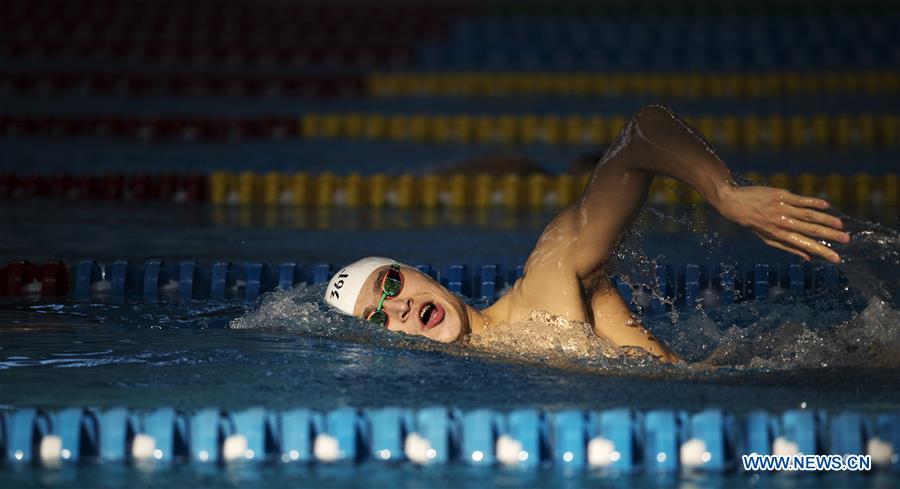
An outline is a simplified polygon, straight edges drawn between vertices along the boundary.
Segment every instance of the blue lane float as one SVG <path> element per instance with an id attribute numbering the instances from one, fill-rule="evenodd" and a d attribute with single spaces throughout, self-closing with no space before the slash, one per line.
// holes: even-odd
<path id="1" fill-rule="evenodd" d="M 547 440 L 546 417 L 543 412 L 532 409 L 521 409 L 510 412 L 506 417 L 505 430 L 498 439 L 496 452 L 498 460 L 505 465 L 525 467 L 533 469 L 539 467 L 544 459 L 548 456 L 549 452 Z"/>
<path id="2" fill-rule="evenodd" d="M 461 460 L 465 463 L 476 466 L 492 465 L 496 462 L 495 451 L 499 420 L 498 414 L 491 410 L 485 409 L 480 409 L 464 413 L 462 421 L 461 454 Z"/>
<path id="3" fill-rule="evenodd" d="M 823 423 L 824 413 L 807 410 L 791 410 L 783 413 L 781 421 L 781 436 L 776 439 L 776 444 L 780 442 L 780 447 L 774 447 L 775 452 L 788 453 L 817 454 L 822 446 L 820 442 L 824 436 Z"/>
<path id="4" fill-rule="evenodd" d="M 679 464 L 679 456 L 681 444 L 685 441 L 682 427 L 685 421 L 686 413 L 667 410 L 656 410 L 646 413 L 643 431 L 644 469 L 649 472 L 669 473 L 677 471 Z"/>
<path id="5" fill-rule="evenodd" d="M 565 410 L 556 413 L 553 419 L 553 435 L 552 439 L 553 453 L 553 463 L 559 466 L 580 469 L 586 465 L 587 459 L 587 427 L 585 412 L 578 410 Z"/>
<path id="6" fill-rule="evenodd" d="M 314 444 L 314 453 L 317 459 L 324 462 L 356 462 L 364 456 L 360 446 L 369 438 L 369 427 L 363 424 L 362 420 L 356 410 L 352 408 L 342 408 L 330 411 L 323 416 Z"/>
<path id="7" fill-rule="evenodd" d="M 407 437 L 404 448 L 405 454 L 408 459 L 414 462 L 425 465 L 432 464 L 445 464 L 454 459 L 459 445 L 459 424 L 460 415 L 457 410 L 443 407 L 433 407 L 419 410 L 414 417 L 416 426 L 415 432 Z"/>
<path id="8" fill-rule="evenodd" d="M 404 442 L 408 434 L 413 432 L 414 421 L 412 411 L 399 408 L 383 408 L 367 412 L 370 434 L 369 456 L 374 460 L 397 462 L 405 459 L 404 452 Z"/>
<path id="9" fill-rule="evenodd" d="M 629 473 L 638 468 L 640 462 L 638 441 L 640 437 L 639 433 L 642 422 L 639 414 L 627 409 L 614 409 L 606 411 L 590 413 L 588 452 L 588 462 L 591 467 L 604 468 L 623 473 Z"/>
<path id="10" fill-rule="evenodd" d="M 686 427 L 686 440 L 680 447 L 679 458 L 680 466 L 711 471 L 723 471 L 728 469 L 733 460 L 735 442 L 734 437 L 734 421 L 732 416 L 716 409 L 708 409 L 691 415 Z"/>
<path id="11" fill-rule="evenodd" d="M 740 441 L 741 452 L 745 454 L 764 454 L 771 453 L 777 420 L 768 413 L 764 411 L 751 411 L 743 421 L 742 431 L 742 437 Z"/>
<path id="12" fill-rule="evenodd" d="M 99 424 L 99 457 L 101 462 L 120 462 L 126 459 L 127 454 L 126 450 L 127 440 L 128 411 L 123 408 L 112 408 L 95 414 Z"/>
<path id="13" fill-rule="evenodd" d="M 458 463 L 484 467 L 505 466 L 529 469 L 554 466 L 574 470 L 662 473 L 696 470 L 708 472 L 740 471 L 741 455 L 851 454 L 871 456 L 874 469 L 900 471 L 900 412 L 878 413 L 842 412 L 829 417 L 813 410 L 791 410 L 778 415 L 756 410 L 741 417 L 713 408 L 693 413 L 670 410 L 640 412 L 622 408 L 597 411 L 567 410 L 551 413 L 525 408 L 505 413 L 489 409 L 465 411 L 438 406 L 416 410 L 392 407 L 364 410 L 347 407 L 321 412 L 303 408 L 281 411 L 252 408 L 230 412 L 211 408 L 188 412 L 165 407 L 148 411 L 113 408 L 102 410 L 74 407 L 51 411 L 29 408 L 0 412 L 0 447 L 5 465 L 36 464 L 50 467 L 69 462 L 160 464 L 257 462 L 316 463 L 406 462 L 424 465 Z"/>
<path id="14" fill-rule="evenodd" d="M 131 413 L 127 419 L 126 440 L 127 454 L 130 460 L 138 462 L 152 460 L 160 462 L 170 462 L 176 457 L 176 439 L 182 436 L 176 432 L 176 413 L 174 409 L 168 408 L 161 408 L 153 411 L 145 412 Z"/>
<path id="15" fill-rule="evenodd" d="M 219 261 L 207 265 L 193 259 L 174 263 L 153 259 L 142 263 L 132 263 L 122 259 L 108 264 L 85 259 L 73 266 L 71 294 L 78 300 L 103 299 L 108 298 L 153 301 L 164 299 L 197 300 L 213 299 L 220 300 L 232 299 L 253 301 L 266 292 L 278 289 L 285 290 L 302 284 L 315 285 L 326 283 L 338 267 L 325 263 L 307 265 L 291 262 L 277 264 Z M 844 281 L 837 268 L 830 264 L 795 263 L 779 264 L 760 263 L 749 266 L 734 264 L 705 265 L 688 263 L 682 266 L 656 264 L 654 271 L 654 284 L 632 284 L 620 277 L 613 277 L 614 285 L 635 312 L 646 314 L 662 314 L 674 307 L 693 307 L 699 304 L 709 307 L 749 300 L 768 300 L 786 294 L 799 294 L 812 289 L 828 289 L 840 286 Z M 522 265 L 504 267 L 494 263 L 484 263 L 474 266 L 452 263 L 444 266 L 420 264 L 415 268 L 430 276 L 453 292 L 487 303 L 494 301 L 525 272 Z"/>
<path id="16" fill-rule="evenodd" d="M 314 461 L 313 446 L 316 434 L 314 428 L 318 423 L 319 414 L 304 408 L 298 408 L 281 413 L 278 419 L 278 424 L 280 428 L 280 442 L 279 453 L 281 462 L 304 462 L 308 463 Z"/>

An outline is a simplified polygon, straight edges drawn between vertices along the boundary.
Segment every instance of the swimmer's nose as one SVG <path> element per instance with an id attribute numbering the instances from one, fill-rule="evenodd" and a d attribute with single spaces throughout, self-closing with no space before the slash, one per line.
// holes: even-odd
<path id="1" fill-rule="evenodd" d="M 383 308 L 388 310 L 393 316 L 398 318 L 402 322 L 406 322 L 410 315 L 412 308 L 411 304 L 412 298 L 405 298 L 407 299 L 391 300 L 384 301 Z"/>

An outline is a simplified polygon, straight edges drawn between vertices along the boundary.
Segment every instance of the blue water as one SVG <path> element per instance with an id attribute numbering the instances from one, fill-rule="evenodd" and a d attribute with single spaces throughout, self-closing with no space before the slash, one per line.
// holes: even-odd
<path id="1" fill-rule="evenodd" d="M 0 300 L 0 407 L 127 406 L 140 409 L 168 406 L 189 410 L 211 406 L 232 409 L 263 405 L 269 409 L 448 405 L 464 409 L 487 407 L 503 410 L 525 407 L 546 409 L 665 408 L 696 410 L 715 406 L 738 414 L 760 408 L 778 412 L 802 405 L 828 411 L 856 410 L 866 412 L 900 409 L 900 336 L 898 311 L 855 289 L 815 290 L 766 302 L 676 312 L 644 320 L 655 336 L 690 361 L 708 361 L 702 365 L 665 366 L 645 360 L 587 358 L 556 353 L 524 357 L 513 352 L 481 351 L 393 334 L 329 312 L 320 299 L 323 286 L 301 286 L 293 290 L 266 294 L 256 302 L 163 300 L 155 303 L 20 297 Z M 0 257 L 33 259 L 167 259 L 329 262 L 336 264 L 358 257 L 362 241 L 370 253 L 387 253 L 410 262 L 493 261 L 508 265 L 523 260 L 548 216 L 499 213 L 477 215 L 350 211 L 276 211 L 168 205 L 112 208 L 101 202 L 62 206 L 39 201 L 6 208 L 10 217 L 0 223 Z M 0 470 L 0 486 L 53 485 L 124 487 L 179 484 L 205 488 L 247 484 L 271 487 L 418 486 L 453 487 L 514 486 L 705 485 L 772 487 L 838 487 L 850 482 L 877 487 L 898 484 L 886 474 L 863 478 L 692 476 L 678 480 L 650 477 L 611 478 L 593 473 L 482 471 L 456 465 L 434 469 L 366 464 L 360 468 L 288 466 L 179 467 L 171 470 L 113 466 L 40 470 L 27 467 Z M 641 226 L 625 241 L 619 265 L 624 271 L 638 269 L 647 256 L 710 263 L 720 260 L 789 261 L 716 219 L 688 210 L 644 214 Z M 896 256 L 880 259 L 898 241 L 889 229 L 848 252 L 853 269 L 863 273 L 896 271 Z"/>

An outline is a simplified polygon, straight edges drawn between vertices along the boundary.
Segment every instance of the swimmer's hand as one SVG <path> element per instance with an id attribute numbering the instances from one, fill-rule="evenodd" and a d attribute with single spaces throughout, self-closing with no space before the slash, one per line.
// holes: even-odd
<path id="1" fill-rule="evenodd" d="M 761 186 L 741 187 L 730 185 L 724 185 L 717 191 L 718 197 L 713 204 L 723 216 L 741 225 L 749 228 L 768 245 L 797 255 L 808 261 L 812 255 L 817 255 L 833 263 L 840 263 L 840 257 L 824 240 L 845 244 L 850 242 L 849 234 L 842 231 L 843 225 L 841 220 L 824 212 L 829 207 L 829 203 L 821 199 L 796 195 L 785 190 Z"/>

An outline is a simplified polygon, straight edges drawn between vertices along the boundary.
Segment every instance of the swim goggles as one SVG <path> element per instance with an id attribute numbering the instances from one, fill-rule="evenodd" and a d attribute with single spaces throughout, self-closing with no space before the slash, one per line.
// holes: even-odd
<path id="1" fill-rule="evenodd" d="M 384 301 L 389 297 L 393 298 L 399 294 L 403 286 L 403 278 L 398 265 L 391 265 L 382 279 L 381 283 L 382 295 L 374 311 L 368 316 L 367 320 L 385 328 L 389 321 L 389 317 L 382 309 Z"/>

